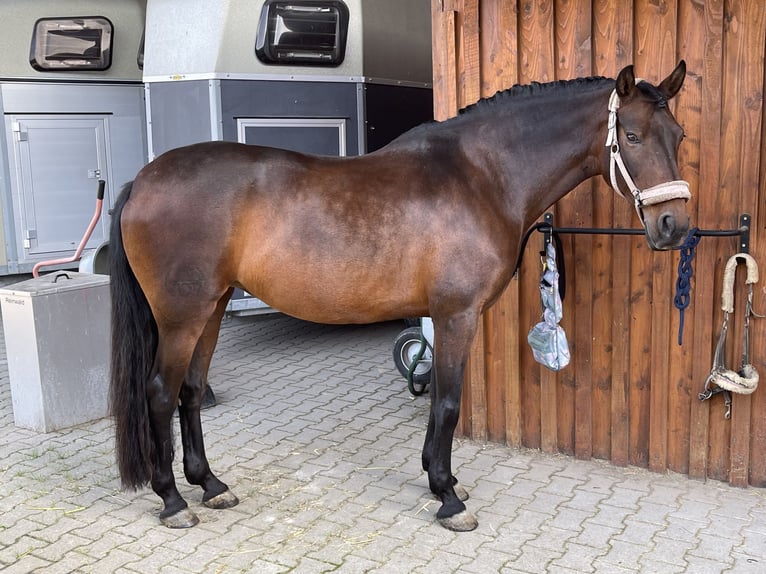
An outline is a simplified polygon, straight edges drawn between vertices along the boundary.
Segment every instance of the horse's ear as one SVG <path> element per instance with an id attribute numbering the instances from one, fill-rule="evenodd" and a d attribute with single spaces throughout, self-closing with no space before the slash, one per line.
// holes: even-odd
<path id="1" fill-rule="evenodd" d="M 616 83 L 616 90 L 619 97 L 624 99 L 635 88 L 635 83 L 634 68 L 632 64 L 622 69 L 617 78 Z"/>
<path id="2" fill-rule="evenodd" d="M 676 95 L 682 86 L 686 75 L 686 65 L 684 60 L 681 60 L 673 72 L 658 85 L 658 90 L 669 99 Z"/>

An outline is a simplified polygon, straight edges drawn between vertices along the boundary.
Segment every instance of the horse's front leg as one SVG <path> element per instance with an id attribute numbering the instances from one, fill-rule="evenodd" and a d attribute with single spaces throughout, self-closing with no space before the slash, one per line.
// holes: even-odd
<path id="1" fill-rule="evenodd" d="M 425 442 L 422 454 L 422 467 L 427 473 L 430 467 L 430 462 L 433 456 L 433 440 L 435 424 L 434 421 L 433 402 L 432 400 L 430 411 Z M 469 499 L 469 493 L 459 482 L 456 476 L 452 476 L 453 487 L 458 498 L 464 502 Z M 431 388 L 434 388 L 434 369 L 431 370 Z"/>
<path id="2" fill-rule="evenodd" d="M 478 525 L 476 518 L 467 510 L 463 501 L 468 497 L 463 488 L 456 489 L 457 480 L 452 473 L 451 464 L 452 444 L 460 408 L 463 374 L 471 343 L 476 332 L 477 320 L 475 314 L 468 313 L 443 321 L 435 320 L 434 372 L 431 387 L 431 411 L 423 454 L 423 464 L 428 473 L 429 487 L 443 502 L 436 517 L 445 528 L 458 531 L 474 530 Z"/>

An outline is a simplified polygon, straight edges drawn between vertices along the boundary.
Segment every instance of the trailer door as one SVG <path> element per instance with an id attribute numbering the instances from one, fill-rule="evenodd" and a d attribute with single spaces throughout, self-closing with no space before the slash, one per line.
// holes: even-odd
<path id="1" fill-rule="evenodd" d="M 91 219 L 95 205 L 98 179 L 108 180 L 106 135 L 108 127 L 108 115 L 41 115 L 11 115 L 16 174 L 15 181 L 16 228 L 21 232 L 19 255 L 21 262 L 45 257 L 70 255 L 77 247 Z M 88 247 L 96 247 L 106 239 L 106 217 L 102 219 L 90 238 Z"/>

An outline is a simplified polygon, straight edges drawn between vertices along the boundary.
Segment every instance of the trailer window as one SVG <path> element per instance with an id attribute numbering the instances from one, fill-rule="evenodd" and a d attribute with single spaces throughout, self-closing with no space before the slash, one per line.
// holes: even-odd
<path id="1" fill-rule="evenodd" d="M 265 63 L 290 65 L 301 64 L 336 66 L 342 63 L 345 53 L 349 14 L 347 6 L 340 0 L 266 0 L 261 13 L 256 43 L 256 56 Z"/>
<path id="2" fill-rule="evenodd" d="M 40 71 L 97 70 L 106 70 L 111 64 L 113 25 L 106 17 L 77 17 L 75 18 L 41 18 L 35 24 L 30 51 L 30 65 Z"/>

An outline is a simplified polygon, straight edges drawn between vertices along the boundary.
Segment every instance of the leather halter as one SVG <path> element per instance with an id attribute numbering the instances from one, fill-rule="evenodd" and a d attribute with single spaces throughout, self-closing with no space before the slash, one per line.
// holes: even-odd
<path id="1" fill-rule="evenodd" d="M 644 221 L 642 207 L 662 203 L 674 199 L 680 198 L 688 201 L 691 196 L 688 182 L 681 180 L 676 180 L 663 183 L 642 190 L 635 184 L 628 171 L 621 156 L 617 133 L 617 111 L 620 106 L 620 99 L 615 88 L 610 97 L 608 108 L 609 112 L 608 125 L 608 131 L 605 145 L 610 148 L 610 182 L 615 192 L 622 195 L 618 187 L 615 168 L 618 168 L 622 177 L 629 189 L 634 199 L 634 204 L 640 220 L 643 225 Z M 642 80 L 637 79 L 636 83 Z"/>

